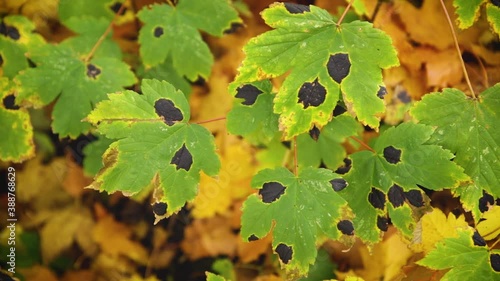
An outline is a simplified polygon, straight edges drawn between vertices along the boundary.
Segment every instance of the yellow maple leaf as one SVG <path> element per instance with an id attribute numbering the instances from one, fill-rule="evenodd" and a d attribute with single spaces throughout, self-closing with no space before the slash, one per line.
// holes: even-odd
<path id="1" fill-rule="evenodd" d="M 488 211 L 483 214 L 482 219 L 477 225 L 476 229 L 482 237 L 486 240 L 491 240 L 497 237 L 500 233 L 500 206 L 492 206 Z"/>
<path id="2" fill-rule="evenodd" d="M 224 149 L 224 153 L 221 158 L 221 169 L 219 175 L 215 178 L 210 177 L 202 173 L 199 188 L 199 192 L 193 203 L 192 215 L 196 218 L 203 218 L 212 217 L 216 214 L 223 214 L 229 207 L 234 199 L 242 198 L 252 192 L 250 185 L 251 178 L 254 173 L 255 168 L 253 162 L 253 157 L 251 153 L 251 146 L 240 140 L 234 140 L 233 144 L 228 145 Z"/>
<path id="3" fill-rule="evenodd" d="M 440 209 L 433 209 L 433 211 L 424 215 L 418 224 L 414 233 L 414 239 L 412 247 L 416 251 L 423 251 L 426 253 L 435 248 L 436 243 L 445 238 L 453 237 L 457 237 L 457 229 L 462 228 L 467 228 L 468 226 L 463 215 L 456 217 L 450 213 L 447 217 Z"/>

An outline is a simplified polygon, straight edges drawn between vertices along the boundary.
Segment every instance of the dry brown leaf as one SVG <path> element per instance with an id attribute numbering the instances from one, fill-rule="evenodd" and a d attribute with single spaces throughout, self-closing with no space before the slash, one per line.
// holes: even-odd
<path id="1" fill-rule="evenodd" d="M 100 247 L 103 253 L 105 253 L 112 257 L 124 256 L 129 258 L 138 263 L 145 265 L 147 262 L 148 254 L 145 248 L 139 243 L 131 240 L 132 230 L 127 226 L 116 221 L 111 215 L 107 215 L 99 220 L 93 229 L 92 236 L 95 241 Z"/>
<path id="2" fill-rule="evenodd" d="M 69 270 L 71 271 L 66 271 L 62 278 L 61 277 L 61 281 L 86 281 L 95 280 L 96 278 L 95 274 L 93 271 L 89 270 L 81 270 L 75 271 Z"/>
<path id="3" fill-rule="evenodd" d="M 76 198 L 80 197 L 86 190 L 84 188 L 92 183 L 92 179 L 85 176 L 82 168 L 69 157 L 66 157 L 67 172 L 63 182 L 63 187 L 66 191 L 69 194 Z"/>
<path id="4" fill-rule="evenodd" d="M 58 279 L 56 275 L 49 268 L 42 266 L 39 265 L 35 265 L 29 268 L 23 268 L 19 269 L 19 272 L 24 276 L 25 280 L 30 281 L 58 281 Z"/>
<path id="5" fill-rule="evenodd" d="M 234 256 L 236 249 L 238 236 L 231 231 L 227 218 L 217 216 L 210 218 L 194 220 L 192 224 L 188 225 L 185 230 L 185 235 L 184 239 L 181 243 L 181 247 L 183 251 L 190 260 L 195 260 L 204 257 L 211 256 L 226 255 L 230 257 Z"/>

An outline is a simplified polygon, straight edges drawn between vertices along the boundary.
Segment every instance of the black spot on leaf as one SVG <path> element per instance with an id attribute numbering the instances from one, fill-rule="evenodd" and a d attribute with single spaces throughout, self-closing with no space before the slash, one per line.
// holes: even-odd
<path id="1" fill-rule="evenodd" d="M 249 238 L 248 236 L 248 240 L 249 242 L 258 240 L 259 239 L 256 235 L 252 234 Z"/>
<path id="2" fill-rule="evenodd" d="M 18 110 L 20 107 L 15 104 L 15 96 L 12 94 L 5 96 L 3 100 L 3 105 L 6 109 L 13 110 Z"/>
<path id="3" fill-rule="evenodd" d="M 345 107 L 339 104 L 337 104 L 333 111 L 333 116 L 338 116 L 346 112 L 347 111 Z"/>
<path id="4" fill-rule="evenodd" d="M 494 271 L 499 272 L 500 272 L 500 255 L 498 254 L 490 254 L 490 263 Z"/>
<path id="5" fill-rule="evenodd" d="M 299 90 L 298 97 L 298 102 L 303 104 L 305 109 L 311 106 L 317 107 L 325 101 L 326 95 L 326 89 L 318 81 L 316 78 L 312 83 L 307 82 L 303 84 Z"/>
<path id="6" fill-rule="evenodd" d="M 474 245 L 479 246 L 485 246 L 487 245 L 486 242 L 483 237 L 479 234 L 477 230 L 474 233 L 472 238 L 473 238 Z"/>
<path id="7" fill-rule="evenodd" d="M 384 99 L 385 95 L 387 94 L 387 90 L 386 87 L 382 86 L 380 86 L 378 92 L 377 91 L 377 95 L 380 99 Z"/>
<path id="8" fill-rule="evenodd" d="M 281 184 L 282 183 L 274 182 L 267 182 L 269 183 L 264 183 L 263 188 L 259 190 L 259 193 L 262 197 L 262 201 L 265 203 L 270 203 L 280 198 L 281 195 L 284 194 L 286 187 Z"/>
<path id="9" fill-rule="evenodd" d="M 378 216 L 377 219 L 377 228 L 385 233 L 388 229 L 389 220 L 385 217 Z"/>
<path id="10" fill-rule="evenodd" d="M 499 7 L 500 7 L 500 0 L 491 0 L 491 2 L 494 6 Z"/>
<path id="11" fill-rule="evenodd" d="M 384 193 L 378 189 L 372 187 L 371 191 L 368 196 L 368 200 L 373 207 L 376 208 L 383 210 L 385 206 L 386 198 Z"/>
<path id="12" fill-rule="evenodd" d="M 282 141 L 281 144 L 287 148 L 290 149 L 291 147 L 291 142 L 289 141 Z"/>
<path id="13" fill-rule="evenodd" d="M 183 169 L 189 171 L 193 162 L 191 153 L 189 151 L 186 147 L 184 143 L 183 145 L 174 155 L 170 163 L 176 165 L 176 170 Z"/>
<path id="14" fill-rule="evenodd" d="M 249 105 L 249 106 L 254 104 L 258 96 L 263 93 L 263 92 L 256 87 L 250 84 L 248 84 L 237 88 L 237 93 L 235 97 L 244 99 L 245 100 L 241 103 L 244 105 Z"/>
<path id="15" fill-rule="evenodd" d="M 19 109 L 20 108 L 16 105 L 15 104 L 15 96 L 12 94 L 5 96 L 3 100 L 3 105 L 6 109 L 15 110 Z"/>
<path id="16" fill-rule="evenodd" d="M 20 38 L 20 34 L 17 28 L 7 25 L 2 21 L 1 23 L 0 21 L 0 34 L 2 34 L 14 40 L 18 40 Z"/>
<path id="17" fill-rule="evenodd" d="M 333 80 L 340 84 L 343 79 L 349 74 L 351 65 L 348 54 L 339 53 L 337 54 L 331 55 L 327 64 L 327 69 L 329 74 Z"/>
<path id="18" fill-rule="evenodd" d="M 314 140 L 317 141 L 319 137 L 320 133 L 320 130 L 315 126 L 313 126 L 313 127 L 309 132 L 310 137 Z"/>
<path id="19" fill-rule="evenodd" d="M 422 194 L 419 190 L 411 190 L 409 191 L 404 193 L 405 198 L 407 199 L 410 204 L 416 207 L 420 207 L 424 206 L 424 202 Z"/>
<path id="20" fill-rule="evenodd" d="M 335 170 L 335 173 L 340 174 L 346 174 L 351 169 L 352 161 L 348 158 L 344 158 L 343 161 L 343 165 L 337 168 L 337 170 Z"/>
<path id="21" fill-rule="evenodd" d="M 409 95 L 407 91 L 404 90 L 397 93 L 397 98 L 402 102 L 405 104 L 407 104 L 411 102 L 411 96 Z"/>
<path id="22" fill-rule="evenodd" d="M 166 214 L 167 212 L 167 207 L 168 207 L 167 203 L 163 202 L 157 202 L 152 205 L 152 209 L 155 214 L 159 216 L 162 216 Z"/>
<path id="23" fill-rule="evenodd" d="M 298 4 L 292 3 L 284 3 L 285 7 L 289 13 L 293 14 L 297 14 L 306 12 L 310 12 L 310 7 L 305 5 Z"/>
<path id="24" fill-rule="evenodd" d="M 396 208 L 402 206 L 404 202 L 405 197 L 404 196 L 404 192 L 402 188 L 398 185 L 394 184 L 389 190 L 388 194 L 388 198 L 392 205 Z"/>
<path id="25" fill-rule="evenodd" d="M 342 190 L 346 187 L 348 186 L 348 184 L 345 180 L 341 178 L 337 178 L 330 181 L 331 184 L 334 191 L 338 192 Z"/>
<path id="26" fill-rule="evenodd" d="M 286 264 L 291 260 L 293 254 L 293 250 L 291 246 L 288 246 L 282 243 L 280 243 L 276 248 L 275 250 L 279 257 L 282 262 Z"/>
<path id="27" fill-rule="evenodd" d="M 482 212 L 484 212 L 488 210 L 490 205 L 493 205 L 495 202 L 494 197 L 489 194 L 484 191 L 483 190 L 483 195 L 479 200 L 479 210 Z"/>
<path id="28" fill-rule="evenodd" d="M 101 72 L 101 70 L 99 68 L 92 64 L 88 64 L 87 67 L 87 76 L 91 78 L 96 79 L 96 78 Z"/>
<path id="29" fill-rule="evenodd" d="M 0 55 L 0 68 L 2 66 L 4 61 L 3 62 L 3 58 L 1 54 Z"/>
<path id="30" fill-rule="evenodd" d="M 182 121 L 183 119 L 183 115 L 181 111 L 177 108 L 171 100 L 162 98 L 156 101 L 154 107 L 157 114 L 164 119 L 165 123 L 170 126 L 175 125 L 173 124 L 177 121 Z"/>
<path id="31" fill-rule="evenodd" d="M 400 160 L 401 154 L 401 150 L 396 148 L 392 146 L 387 146 L 389 147 L 384 148 L 383 155 L 384 157 L 387 161 L 388 162 L 392 164 L 396 164 L 401 161 Z"/>
<path id="32" fill-rule="evenodd" d="M 231 23 L 231 27 L 223 32 L 225 34 L 232 34 L 237 32 L 240 28 L 244 27 L 245 26 L 241 23 L 240 23 L 234 22 L 236 23 Z"/>
<path id="33" fill-rule="evenodd" d="M 415 7 L 419 9 L 422 7 L 424 0 L 408 0 L 408 2 L 409 2 Z"/>
<path id="34" fill-rule="evenodd" d="M 351 236 L 354 235 L 354 228 L 353 223 L 349 220 L 341 220 L 337 225 L 337 227 L 343 234 Z"/>
<path id="35" fill-rule="evenodd" d="M 157 38 L 161 37 L 164 33 L 164 29 L 161 27 L 156 27 L 154 30 L 154 36 Z"/>
<path id="36" fill-rule="evenodd" d="M 30 67 L 31 68 L 35 68 L 37 66 L 31 59 L 27 58 L 29 68 Z"/>
<path id="37" fill-rule="evenodd" d="M 118 13 L 122 7 L 122 3 L 118 2 L 116 2 L 110 6 L 110 8 L 114 13 Z M 127 10 L 126 7 L 124 7 L 120 14 L 121 15 L 125 14 L 126 10 Z"/>

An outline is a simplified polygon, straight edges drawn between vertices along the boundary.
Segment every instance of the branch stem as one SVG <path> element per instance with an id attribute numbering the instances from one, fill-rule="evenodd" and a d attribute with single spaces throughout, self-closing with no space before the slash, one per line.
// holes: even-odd
<path id="1" fill-rule="evenodd" d="M 362 146 L 370 151 L 374 153 L 376 153 L 376 151 L 363 141 L 358 138 L 354 136 L 350 136 L 350 138 L 357 142 Z"/>
<path id="2" fill-rule="evenodd" d="M 98 40 L 93 47 L 90 52 L 84 60 L 85 63 L 88 63 L 92 58 L 94 54 L 102 43 L 106 38 L 111 31 L 114 23 L 120 15 L 124 10 L 126 5 L 122 4 L 119 9 L 116 13 L 105 31 Z"/>
<path id="3" fill-rule="evenodd" d="M 224 120 L 226 119 L 225 115 L 224 117 L 220 117 L 207 120 L 197 122 L 194 124 L 201 124 L 213 122 L 217 121 Z"/>
<path id="4" fill-rule="evenodd" d="M 440 0 L 441 5 L 446 16 L 452 35 L 454 42 L 461 64 L 465 78 L 473 98 L 476 99 L 476 96 L 471 83 L 462 55 L 459 45 L 455 30 L 453 26 L 453 24 L 449 14 L 446 8 L 445 4 L 443 0 Z"/>
<path id="5" fill-rule="evenodd" d="M 343 21 L 344 19 L 344 18 L 352 5 L 354 1 L 355 0 L 350 0 L 350 1 L 338 21 L 336 25 L 338 26 L 336 27 L 339 27 Z"/>

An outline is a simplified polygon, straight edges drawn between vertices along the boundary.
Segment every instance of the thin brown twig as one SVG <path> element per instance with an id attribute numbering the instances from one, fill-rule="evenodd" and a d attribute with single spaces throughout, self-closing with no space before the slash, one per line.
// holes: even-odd
<path id="1" fill-rule="evenodd" d="M 225 115 L 224 117 L 220 117 L 212 119 L 201 121 L 194 123 L 197 124 L 201 124 L 213 122 L 221 120 L 225 120 L 226 119 Z"/>
<path id="2" fill-rule="evenodd" d="M 297 143 L 297 139 L 295 136 L 293 140 L 294 144 L 294 172 L 295 176 L 298 176 L 298 154 Z"/>
<path id="3" fill-rule="evenodd" d="M 485 88 L 489 88 L 489 80 L 487 71 L 483 63 L 481 58 L 476 55 L 475 55 L 477 60 L 478 60 L 483 76 L 483 84 Z"/>
<path id="4" fill-rule="evenodd" d="M 458 41 L 453 25 L 452 21 L 448 12 L 445 5 L 443 0 L 440 0 L 441 4 L 442 7 L 447 19 L 452 35 L 457 52 L 461 63 L 465 78 L 469 88 L 471 92 L 472 97 L 476 100 L 476 96 L 475 94 L 471 83 L 469 77 L 462 55 L 459 45 Z"/>
<path id="5" fill-rule="evenodd" d="M 166 0 L 166 1 L 170 6 L 174 7 L 175 6 L 171 0 Z"/>
<path id="6" fill-rule="evenodd" d="M 355 0 L 351 0 L 348 4 L 348 5 L 345 9 L 343 13 L 339 19 L 336 25 L 338 26 L 336 27 L 339 27 L 343 21 L 344 19 L 344 18 L 352 5 L 354 1 Z"/>
<path id="7" fill-rule="evenodd" d="M 376 151 L 363 141 L 354 136 L 350 136 L 350 138 L 357 142 L 364 147 L 370 151 L 374 153 L 376 153 Z"/>
<path id="8" fill-rule="evenodd" d="M 88 63 L 92 58 L 94 54 L 110 32 L 111 32 L 114 23 L 124 10 L 125 9 L 125 5 L 124 2 L 116 13 L 105 31 L 98 40 L 93 47 L 90 52 L 84 60 L 85 63 Z"/>

